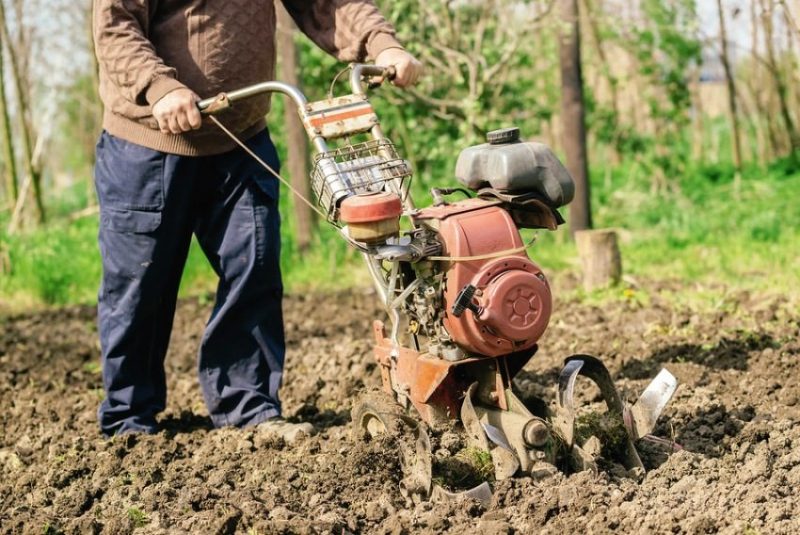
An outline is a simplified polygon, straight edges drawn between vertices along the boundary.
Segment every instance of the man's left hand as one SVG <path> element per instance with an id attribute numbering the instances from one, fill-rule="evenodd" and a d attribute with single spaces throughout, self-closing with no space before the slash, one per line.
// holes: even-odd
<path id="1" fill-rule="evenodd" d="M 395 85 L 402 88 L 416 84 L 423 71 L 423 64 L 412 55 L 403 49 L 399 48 L 388 48 L 379 53 L 375 59 L 375 64 L 379 66 L 388 67 L 393 66 L 396 71 L 395 77 L 392 81 Z"/>

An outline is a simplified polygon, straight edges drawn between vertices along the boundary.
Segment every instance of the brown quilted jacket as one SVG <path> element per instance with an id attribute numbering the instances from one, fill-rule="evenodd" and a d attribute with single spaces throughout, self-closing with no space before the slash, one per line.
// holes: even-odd
<path id="1" fill-rule="evenodd" d="M 129 141 L 165 152 L 186 155 L 208 155 L 230 150 L 235 145 L 213 125 L 206 124 L 199 130 L 179 135 L 161 134 L 151 113 L 151 106 L 167 93 L 180 87 L 188 87 L 203 98 L 254 83 L 273 79 L 275 62 L 275 31 L 276 21 L 274 0 L 95 0 L 93 23 L 95 46 L 100 76 L 100 95 L 105 107 L 103 127 L 111 134 Z M 372 0 L 282 0 L 301 30 L 320 47 L 343 61 L 362 61 L 376 56 L 384 49 L 401 46 L 394 38 L 394 30 L 379 13 Z M 269 106 L 269 98 L 265 96 L 252 99 L 225 112 L 223 122 L 235 133 L 246 138 L 262 129 Z"/>

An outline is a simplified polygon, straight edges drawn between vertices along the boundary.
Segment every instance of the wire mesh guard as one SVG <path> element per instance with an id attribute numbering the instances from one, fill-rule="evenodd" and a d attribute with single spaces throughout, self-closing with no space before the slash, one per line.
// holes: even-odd
<path id="1" fill-rule="evenodd" d="M 411 175 L 411 168 L 407 161 L 399 157 L 392 142 L 385 139 L 375 139 L 362 143 L 344 146 L 334 150 L 317 155 L 311 176 L 312 188 L 319 203 L 328 216 L 329 221 L 336 222 L 338 218 L 338 207 L 343 199 L 352 195 L 371 191 L 375 192 L 384 190 L 393 191 L 404 197 L 408 187 L 407 180 Z"/>

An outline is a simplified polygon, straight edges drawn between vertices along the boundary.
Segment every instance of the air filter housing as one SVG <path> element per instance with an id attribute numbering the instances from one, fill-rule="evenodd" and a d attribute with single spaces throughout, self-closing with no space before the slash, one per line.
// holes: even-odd
<path id="1" fill-rule="evenodd" d="M 402 213 L 402 203 L 400 197 L 395 193 L 382 191 L 363 193 L 351 196 L 342 201 L 340 208 L 340 221 L 348 225 L 350 237 L 357 241 L 372 244 L 385 242 L 388 238 L 399 234 L 399 219 Z"/>

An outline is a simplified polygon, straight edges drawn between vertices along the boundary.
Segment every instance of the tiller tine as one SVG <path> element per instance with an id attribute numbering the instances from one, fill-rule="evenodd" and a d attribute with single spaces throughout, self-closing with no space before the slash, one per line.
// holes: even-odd
<path id="1" fill-rule="evenodd" d="M 460 492 L 452 492 L 445 490 L 441 485 L 435 485 L 431 495 L 431 500 L 435 502 L 448 502 L 455 503 L 469 499 L 478 501 L 485 508 L 489 508 L 491 504 L 493 493 L 491 486 L 486 481 L 471 489 Z"/>
<path id="2" fill-rule="evenodd" d="M 664 368 L 648 386 L 634 405 L 630 406 L 623 402 L 605 365 L 595 357 L 587 355 L 574 355 L 566 359 L 564 367 L 559 374 L 557 408 L 553 420 L 553 426 L 571 449 L 575 461 L 581 469 L 596 469 L 595 459 L 601 450 L 600 437 L 594 436 L 588 437 L 583 444 L 576 444 L 576 413 L 574 397 L 575 382 L 580 375 L 585 376 L 598 386 L 608 409 L 607 416 L 617 427 L 625 430 L 622 447 L 619 452 L 623 464 L 628 470 L 645 469 L 633 442 L 647 436 L 653 429 L 658 418 L 676 390 L 678 384 L 676 378 Z"/>
<path id="3" fill-rule="evenodd" d="M 401 444 L 401 460 L 404 476 L 400 483 L 401 494 L 415 503 L 427 500 L 430 495 L 432 487 L 432 451 L 429 437 L 423 427 L 406 415 L 400 418 L 410 427 L 414 428 L 414 439 Z"/>
<path id="4" fill-rule="evenodd" d="M 460 416 L 471 445 L 490 453 L 495 470 L 495 479 L 500 480 L 510 478 L 520 469 L 520 460 L 502 429 L 488 422 L 481 420 L 472 400 L 478 386 L 477 382 L 471 385 L 468 389 L 461 407 Z"/>
<path id="5" fill-rule="evenodd" d="M 650 434 L 654 428 L 658 418 L 676 391 L 678 384 L 677 379 L 666 369 L 662 369 L 659 373 L 650 383 L 630 410 L 631 418 L 631 430 L 635 439 L 642 438 Z"/>

